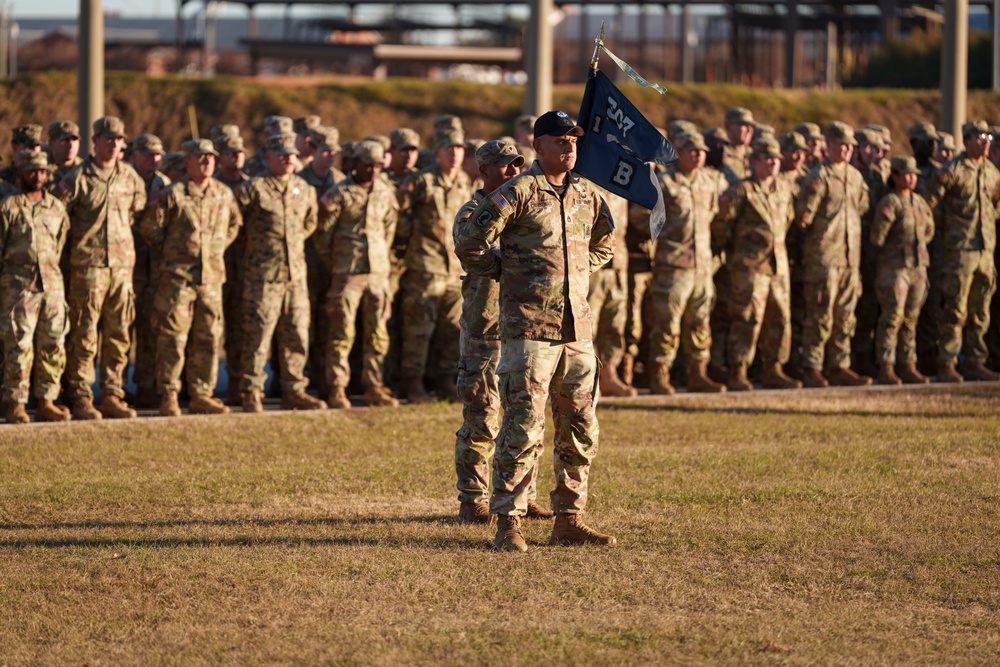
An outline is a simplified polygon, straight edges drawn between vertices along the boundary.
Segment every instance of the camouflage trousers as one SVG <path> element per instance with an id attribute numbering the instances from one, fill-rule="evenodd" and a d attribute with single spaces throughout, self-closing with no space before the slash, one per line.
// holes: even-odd
<path id="1" fill-rule="evenodd" d="M 272 338 L 276 338 L 279 347 L 280 369 L 277 369 L 282 392 L 302 392 L 308 384 L 304 374 L 308 345 L 310 309 L 306 281 L 270 282 L 258 282 L 246 281 L 244 285 L 243 311 L 244 321 L 244 342 L 241 366 L 243 371 L 241 389 L 244 393 L 254 389 L 263 391 L 266 379 L 265 365 L 270 357 Z"/>
<path id="2" fill-rule="evenodd" d="M 627 289 L 625 271 L 603 268 L 591 274 L 587 299 L 592 311 L 593 339 L 598 354 L 603 364 L 615 367 L 621 362 L 625 351 L 624 331 L 626 323 Z"/>
<path id="3" fill-rule="evenodd" d="M 556 486 L 551 493 L 551 508 L 558 513 L 579 513 L 584 511 L 587 502 L 590 465 L 597 452 L 599 433 L 596 411 L 599 364 L 591 340 L 567 343 L 529 340 L 504 340 L 502 344 L 501 358 L 498 368 L 500 398 L 503 414 L 494 462 L 491 513 L 524 516 L 527 508 L 528 493 L 537 476 L 537 461 L 544 435 L 546 404 L 550 399 L 555 430 L 553 460 Z"/>
<path id="4" fill-rule="evenodd" d="M 824 279 L 807 279 L 805 283 L 806 315 L 803 332 L 803 367 L 816 370 L 850 368 L 850 343 L 855 327 L 855 308 L 861 289 L 860 274 L 858 268 L 838 267 L 827 267 Z"/>
<path id="5" fill-rule="evenodd" d="M 713 332 L 710 324 L 715 298 L 714 285 L 710 275 L 700 274 L 694 269 L 677 269 L 661 266 L 654 271 L 650 287 L 650 306 L 652 310 L 650 340 L 650 363 L 668 368 L 674 364 L 679 347 L 687 361 L 707 361 L 710 356 Z"/>
<path id="6" fill-rule="evenodd" d="M 792 366 L 801 367 L 803 355 L 803 332 L 806 314 L 804 269 L 800 266 L 790 266 L 790 293 L 789 297 L 790 311 L 790 349 L 789 362 Z"/>
<path id="7" fill-rule="evenodd" d="M 710 365 L 717 368 L 727 366 L 727 337 L 731 325 L 728 306 L 731 289 L 731 281 L 730 270 L 727 265 L 722 265 L 714 275 L 715 303 L 711 310 L 710 327 Z"/>
<path id="8" fill-rule="evenodd" d="M 67 307 L 62 285 L 58 289 L 44 292 L 25 291 L 6 280 L 0 280 L 0 340 L 6 355 L 3 359 L 3 399 L 8 402 L 27 403 L 33 378 L 35 398 L 55 400 L 61 391 L 60 383 L 66 364 L 65 340 L 68 329 Z"/>
<path id="9" fill-rule="evenodd" d="M 460 502 L 485 502 L 488 496 L 491 471 L 491 462 L 495 453 L 495 441 L 499 431 L 500 396 L 498 392 L 497 369 L 501 347 L 500 341 L 473 337 L 463 330 L 461 334 L 461 354 L 458 366 L 457 391 L 463 402 L 463 424 L 456 434 L 455 452 L 458 498 Z"/>
<path id="10" fill-rule="evenodd" d="M 184 372 L 190 393 L 195 396 L 213 396 L 217 382 L 219 351 L 224 333 L 222 284 L 194 285 L 183 279 L 163 273 L 155 298 L 154 319 L 157 335 L 156 382 L 161 395 L 166 390 L 181 391 L 181 373 Z M 187 348 L 191 352 L 185 360 Z"/>
<path id="11" fill-rule="evenodd" d="M 308 375 L 322 397 L 326 395 L 328 391 L 330 363 L 328 359 L 329 350 L 328 343 L 331 339 L 331 322 L 328 299 L 331 292 L 331 272 L 320 260 L 314 244 L 308 241 L 305 245 L 305 252 L 307 271 L 307 281 L 311 310 L 309 339 L 311 343 L 308 355 Z"/>
<path id="12" fill-rule="evenodd" d="M 159 286 L 158 253 L 153 250 L 136 234 L 136 264 L 133 270 L 133 287 L 136 297 L 136 314 L 132 332 L 132 340 L 134 351 L 132 378 L 138 390 L 155 391 L 156 383 L 155 369 L 157 349 L 157 335 L 153 322 L 155 315 L 154 303 Z"/>
<path id="13" fill-rule="evenodd" d="M 365 386 L 382 386 L 383 380 L 384 360 L 389 347 L 387 324 L 389 313 L 388 274 L 357 274 L 333 273 L 326 301 L 326 317 L 329 323 L 329 335 L 326 355 L 326 380 L 328 387 L 347 387 L 350 380 L 349 354 L 354 344 L 358 311 L 361 310 L 363 337 L 362 370 L 361 382 Z M 321 345 L 318 341 L 315 348 Z"/>
<path id="14" fill-rule="evenodd" d="M 243 258 L 245 254 L 246 234 L 242 232 L 237 238 L 225 251 L 226 281 L 223 288 L 224 327 L 226 366 L 230 381 L 242 379 L 242 370 L 241 366 L 244 334 L 243 304 L 244 276 Z"/>
<path id="15" fill-rule="evenodd" d="M 919 316 L 916 327 L 916 347 L 918 363 L 922 372 L 930 374 L 936 373 L 937 360 L 939 349 L 939 340 L 942 317 L 942 304 L 941 283 L 943 256 L 943 243 L 941 234 L 935 234 L 928 247 L 930 263 L 927 269 L 928 290 L 926 299 Z"/>
<path id="16" fill-rule="evenodd" d="M 914 364 L 916 360 L 916 329 L 918 318 L 928 293 L 927 271 L 926 267 L 903 268 L 894 269 L 887 267 L 881 267 L 875 282 L 875 289 L 880 307 L 876 337 L 876 357 L 878 364 Z"/>
<path id="17" fill-rule="evenodd" d="M 445 376 L 454 374 L 459 355 L 460 318 L 462 302 L 461 281 L 451 276 L 408 270 L 402 278 L 403 298 L 402 302 L 403 332 L 401 376 L 405 378 L 423 377 L 427 369 L 428 356 L 432 345 L 438 356 L 434 375 Z"/>
<path id="18" fill-rule="evenodd" d="M 748 366 L 753 362 L 759 341 L 761 359 L 764 364 L 784 364 L 788 362 L 791 344 L 790 305 L 790 279 L 788 274 L 782 273 L 771 275 L 734 269 L 731 273 L 731 295 L 729 305 L 729 314 L 732 321 L 728 337 L 728 359 L 730 364 Z"/>
<path id="19" fill-rule="evenodd" d="M 985 363 L 988 354 L 985 342 L 985 335 L 989 328 L 990 318 L 990 303 L 996 288 L 996 269 L 992 253 L 985 251 L 953 251 L 945 255 L 941 275 L 942 314 L 940 327 L 938 359 L 939 363 L 955 362 L 960 351 L 970 360 Z"/>
<path id="20" fill-rule="evenodd" d="M 638 357 L 643 341 L 643 328 L 644 320 L 643 315 L 645 304 L 649 301 L 648 289 L 652 281 L 652 271 L 633 271 L 629 270 L 628 275 L 627 311 L 625 331 L 625 339 L 626 351 L 634 357 Z"/>
<path id="21" fill-rule="evenodd" d="M 129 330 L 135 318 L 135 297 L 132 284 L 132 269 L 124 267 L 107 268 L 87 267 L 73 267 L 68 302 L 70 329 L 66 346 L 67 363 L 66 370 L 66 383 L 68 398 L 73 401 L 83 398 L 93 398 L 92 385 L 95 379 L 95 361 L 100 343 L 100 388 L 102 397 L 114 396 L 124 398 L 124 381 L 130 345 Z"/>

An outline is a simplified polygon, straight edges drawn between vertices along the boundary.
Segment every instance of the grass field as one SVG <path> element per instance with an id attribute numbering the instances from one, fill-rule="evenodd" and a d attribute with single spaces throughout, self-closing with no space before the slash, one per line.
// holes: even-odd
<path id="1" fill-rule="evenodd" d="M 548 548 L 548 523 L 528 524 L 529 554 L 495 554 L 488 549 L 491 530 L 455 524 L 452 447 L 461 409 L 447 404 L 389 410 L 142 420 L 0 428 L 0 665 L 495 664 L 788 664 L 996 664 L 1000 659 L 1000 384 L 954 388 L 760 393 L 748 396 L 645 398 L 601 404 L 601 452 L 594 467 L 588 521 L 619 536 L 616 548 Z M 551 486 L 551 452 L 545 449 L 540 498 Z"/>

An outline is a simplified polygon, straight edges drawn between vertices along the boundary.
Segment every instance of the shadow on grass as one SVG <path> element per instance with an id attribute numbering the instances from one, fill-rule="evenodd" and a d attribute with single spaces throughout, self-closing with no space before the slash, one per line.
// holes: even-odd
<path id="1" fill-rule="evenodd" d="M 919 418 L 936 419 L 979 418 L 984 416 L 984 411 L 965 411 L 943 412 L 911 411 L 907 412 L 897 411 L 835 410 L 824 411 L 820 410 L 806 410 L 786 408 L 739 406 L 711 406 L 661 405 L 633 405 L 619 404 L 603 404 L 600 409 L 611 412 L 619 411 L 642 412 L 670 412 L 696 414 L 721 414 L 774 415 L 824 417 L 884 417 L 906 419 Z"/>
<path id="2" fill-rule="evenodd" d="M 300 537 L 290 536 L 261 538 L 242 536 L 211 538 L 128 538 L 118 539 L 110 538 L 18 539 L 0 542 L 0 548 L 7 549 L 43 548 L 50 549 L 75 548 L 159 548 L 214 547 L 311 546 L 352 546 L 397 548 L 404 547 L 420 547 L 447 550 L 463 549 L 482 550 L 487 543 L 484 539 L 454 538 L 408 539 L 398 538 L 322 537 Z"/>
<path id="3" fill-rule="evenodd" d="M 48 530 L 71 529 L 137 529 L 208 526 L 213 527 L 243 526 L 254 527 L 292 526 L 297 525 L 308 526 L 321 525 L 333 527 L 386 524 L 449 524 L 456 523 L 456 515 L 446 515 L 407 517 L 380 516 L 358 517 L 331 517 L 297 518 L 292 517 L 268 519 L 245 518 L 237 519 L 183 519 L 158 521 L 96 522 L 60 522 L 44 524 L 0 524 L 0 530 Z"/>

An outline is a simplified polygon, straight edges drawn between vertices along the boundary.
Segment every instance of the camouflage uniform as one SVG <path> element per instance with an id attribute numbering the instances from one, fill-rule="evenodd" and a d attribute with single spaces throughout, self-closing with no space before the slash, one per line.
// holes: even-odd
<path id="1" fill-rule="evenodd" d="M 47 192 L 43 192 L 39 203 L 31 202 L 26 195 L 16 194 L 3 200 L 0 209 L 0 332 L 5 353 L 3 368 L 3 399 L 8 402 L 27 403 L 33 370 L 34 392 L 38 399 L 56 400 L 60 391 L 60 380 L 66 365 L 65 339 L 68 329 L 64 282 L 59 265 L 59 260 L 69 232 L 69 221 L 63 203 Z"/>
<path id="2" fill-rule="evenodd" d="M 318 255 L 333 274 L 326 300 L 326 316 L 330 322 L 329 338 L 316 344 L 326 346 L 326 380 L 328 388 L 347 388 L 350 378 L 349 354 L 354 343 L 357 315 L 360 307 L 364 334 L 361 381 L 365 387 L 382 386 L 385 356 L 388 350 L 389 340 L 386 326 L 390 304 L 388 297 L 389 248 L 394 236 L 398 213 L 398 205 L 393 189 L 377 177 L 368 191 L 360 187 L 351 174 L 324 194 L 321 200 L 321 231 L 315 239 Z"/>
<path id="3" fill-rule="evenodd" d="M 588 302 L 594 314 L 592 337 L 603 367 L 615 375 L 625 353 L 625 342 L 624 338 L 627 314 L 627 274 L 629 258 L 627 252 L 618 252 L 606 266 L 591 274 L 588 295 Z M 624 249 L 628 215 L 628 201 L 601 189 L 601 193 L 615 222 L 616 245 Z"/>
<path id="4" fill-rule="evenodd" d="M 327 297 L 330 291 L 331 279 L 330 268 L 323 263 L 315 243 L 306 243 L 305 254 L 307 270 L 307 282 L 311 307 L 310 328 L 309 372 L 312 383 L 315 384 L 321 395 L 325 395 L 327 390 L 327 343 L 330 339 L 330 331 L 331 323 L 327 314 Z M 344 172 L 332 166 L 323 174 L 317 173 L 314 163 L 310 163 L 296 174 L 314 188 L 318 199 L 347 177 Z M 316 127 L 310 133 L 310 140 L 315 147 L 334 147 L 339 151 L 339 131 L 334 128 Z"/>
<path id="5" fill-rule="evenodd" d="M 727 342 L 727 358 L 731 367 L 735 365 L 749 366 L 753 362 L 759 338 L 762 362 L 766 365 L 787 364 L 791 346 L 789 268 L 785 241 L 786 233 L 793 219 L 792 194 L 788 179 L 779 177 L 767 188 L 753 175 L 739 184 L 725 202 L 722 217 L 726 222 L 725 238 L 718 244 L 733 249 L 727 261 L 730 268 L 732 291 L 728 307 L 732 322 Z"/>
<path id="6" fill-rule="evenodd" d="M 651 322 L 650 345 L 650 366 L 671 369 L 680 346 L 687 364 L 696 365 L 709 360 L 712 343 L 711 315 L 715 299 L 715 286 L 712 279 L 714 266 L 711 223 L 720 210 L 720 197 L 727 187 L 727 182 L 717 170 L 703 167 L 688 175 L 672 166 L 660 179 L 666 210 L 666 224 L 656 240 L 650 289 Z"/>
<path id="7" fill-rule="evenodd" d="M 406 254 L 406 272 L 401 281 L 403 292 L 403 340 L 401 374 L 403 378 L 419 378 L 424 376 L 432 342 L 437 354 L 436 376 L 448 377 L 454 374 L 459 355 L 459 321 L 461 313 L 461 277 L 463 270 L 454 250 L 453 225 L 458 210 L 472 195 L 468 176 L 460 168 L 451 181 L 436 167 L 419 175 L 403 186 L 401 209 L 411 213 L 401 219 L 400 224 L 412 224 L 412 230 L 402 230 L 399 235 L 410 238 Z"/>
<path id="8" fill-rule="evenodd" d="M 721 373 L 721 369 L 728 366 L 727 353 L 727 338 L 731 325 L 728 307 L 731 290 L 731 276 L 727 258 L 729 248 L 718 248 L 721 252 L 721 263 L 717 268 L 713 277 L 715 306 L 710 305 L 711 312 L 710 325 L 710 364 L 716 377 Z M 749 157 L 751 152 L 750 146 L 734 146 L 730 143 L 726 149 L 720 171 L 730 185 L 734 185 L 750 175 Z M 754 123 L 752 115 L 748 110 L 736 108 L 727 110 L 726 122 Z"/>
<path id="9" fill-rule="evenodd" d="M 133 272 L 133 285 L 136 296 L 136 314 L 133 337 L 135 352 L 132 377 L 138 391 L 137 398 L 155 396 L 157 383 L 155 370 L 158 340 L 153 322 L 154 314 L 154 305 L 160 282 L 159 265 L 160 259 L 156 252 L 148 246 L 140 231 L 140 226 L 144 218 L 155 215 L 155 211 L 149 211 L 150 205 L 143 217 L 136 220 L 133 228 L 136 256 L 136 263 Z M 158 170 L 144 179 L 147 202 L 154 205 L 161 190 L 170 185 L 169 179 Z M 139 135 L 133 143 L 134 150 L 163 154 L 162 142 L 153 135 Z"/>
<path id="10" fill-rule="evenodd" d="M 43 130 L 41 125 L 33 124 L 15 126 L 12 131 L 12 144 L 14 148 L 15 158 L 21 150 L 40 150 Z M 17 171 L 16 166 L 13 159 L 10 164 L 0 170 L 0 181 L 16 187 Z"/>
<path id="11" fill-rule="evenodd" d="M 70 330 L 67 342 L 67 392 L 71 400 L 93 399 L 91 386 L 95 378 L 94 363 L 100 343 L 100 383 L 102 396 L 124 397 L 124 379 L 130 344 L 129 329 L 135 317 L 135 297 L 132 280 L 135 258 L 132 224 L 146 207 L 145 184 L 132 167 L 120 161 L 108 169 L 99 168 L 91 155 L 80 166 L 68 173 L 60 183 L 60 196 L 67 209 L 71 221 L 70 252 L 71 277 L 68 298 Z"/>
<path id="12" fill-rule="evenodd" d="M 877 262 L 878 270 L 875 287 L 881 309 L 875 341 L 877 362 L 883 365 L 907 365 L 916 363 L 916 322 L 927 295 L 927 267 L 930 261 L 927 246 L 934 234 L 933 212 L 920 194 L 912 193 L 907 197 L 893 190 L 877 203 L 870 233 L 871 242 L 879 251 Z"/>
<path id="13" fill-rule="evenodd" d="M 804 284 L 807 310 L 803 333 L 803 368 L 821 371 L 826 369 L 850 369 L 850 342 L 855 326 L 855 307 L 860 293 L 861 217 L 868 209 L 868 189 L 861 174 L 845 162 L 840 169 L 827 163 L 813 169 L 804 180 L 795 204 L 796 222 L 805 232 L 804 251 Z"/>
<path id="14" fill-rule="evenodd" d="M 498 368 L 500 397 L 504 412 L 494 465 L 491 513 L 522 516 L 527 512 L 528 492 L 534 474 L 538 448 L 544 433 L 546 403 L 551 399 L 555 428 L 554 459 L 556 485 L 551 495 L 552 509 L 558 513 L 582 513 L 586 504 L 590 464 L 596 453 L 599 432 L 595 409 L 598 363 L 591 339 L 591 312 L 586 300 L 590 273 L 607 264 L 614 252 L 613 224 L 607 207 L 594 186 L 567 173 L 567 189 L 561 199 L 536 163 L 529 170 L 505 184 L 477 207 L 456 246 L 468 270 L 500 281 L 501 360 Z M 499 241 L 499 253 L 492 247 Z"/>
<path id="15" fill-rule="evenodd" d="M 942 308 L 939 332 L 938 364 L 955 363 L 960 350 L 969 361 L 985 363 L 987 354 L 984 338 L 990 319 L 990 301 L 996 289 L 996 268 L 994 262 L 997 208 L 1000 203 L 1000 171 L 984 157 L 978 166 L 963 152 L 927 183 L 927 201 L 933 209 L 940 205 L 938 228 L 943 250 L 941 281 Z"/>
<path id="16" fill-rule="evenodd" d="M 641 354 L 648 352 L 645 343 L 648 338 L 648 331 L 645 327 L 644 313 L 648 313 L 650 301 L 648 289 L 652 280 L 652 255 L 654 248 L 649 229 L 649 210 L 634 204 L 630 204 L 625 241 L 628 256 L 627 301 L 627 310 L 625 334 L 626 351 L 631 360 L 639 358 Z"/>
<path id="17" fill-rule="evenodd" d="M 158 207 L 154 215 L 146 216 L 142 226 L 143 236 L 161 257 L 161 274 L 153 311 L 157 335 L 156 382 L 161 391 L 180 391 L 183 372 L 192 396 L 212 397 L 217 382 L 219 350 L 223 336 L 223 284 L 226 278 L 225 251 L 238 234 L 242 219 L 231 190 L 214 179 L 209 179 L 202 188 L 186 179 L 167 187 L 158 195 Z M 185 365 L 185 353 L 189 335 L 192 345 Z"/>
<path id="18" fill-rule="evenodd" d="M 241 228 L 236 238 L 225 251 L 226 280 L 223 286 L 224 331 L 226 368 L 230 381 L 230 387 L 236 387 L 242 376 L 241 363 L 244 333 L 243 328 L 243 312 L 244 262 L 246 246 L 246 233 Z M 243 139 L 237 135 L 220 136 L 216 143 L 216 149 L 221 153 L 228 151 L 244 151 Z M 218 168 L 213 178 L 231 189 L 234 193 L 250 179 L 243 169 L 233 180 L 227 179 Z M 235 402 L 236 396 L 227 396 L 227 402 Z M 223 128 L 236 126 L 222 126 Z"/>
<path id="19" fill-rule="evenodd" d="M 294 174 L 284 183 L 269 174 L 255 178 L 237 190 L 236 198 L 243 216 L 246 239 L 244 270 L 243 314 L 244 342 L 241 363 L 243 374 L 242 391 L 263 390 L 266 378 L 265 366 L 270 356 L 272 336 L 277 336 L 281 356 L 280 383 L 283 392 L 303 392 L 308 384 L 304 374 L 308 344 L 310 310 L 303 243 L 317 228 L 317 199 L 314 189 Z"/>
<path id="20" fill-rule="evenodd" d="M 917 355 L 922 370 L 932 374 L 936 369 L 939 346 L 940 325 L 943 317 L 941 287 L 942 282 L 943 242 L 940 225 L 929 247 L 929 265 L 927 270 L 928 284 L 928 295 L 917 322 Z M 941 170 L 941 165 L 932 159 L 933 152 L 930 142 L 937 139 L 936 127 L 928 123 L 919 123 L 908 128 L 908 136 L 919 171 L 915 192 L 927 198 L 927 184 Z"/>

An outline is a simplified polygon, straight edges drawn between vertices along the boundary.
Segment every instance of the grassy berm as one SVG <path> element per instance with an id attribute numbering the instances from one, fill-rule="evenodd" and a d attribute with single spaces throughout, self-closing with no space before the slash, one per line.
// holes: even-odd
<path id="1" fill-rule="evenodd" d="M 531 550 L 525 555 L 492 553 L 489 528 L 456 525 L 452 444 L 461 409 L 448 405 L 316 414 L 279 414 L 0 428 L 0 665 L 504 664 L 991 665 L 1000 662 L 1000 518 L 1000 384 L 952 388 L 764 393 L 746 396 L 644 398 L 601 405 L 602 443 L 593 474 L 589 521 L 618 535 L 616 548 L 549 548 L 547 523 L 531 522 L 526 530 Z M 550 439 L 543 457 L 540 498 L 552 487 Z"/>

